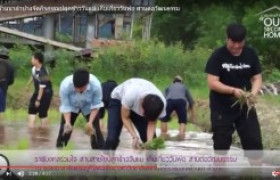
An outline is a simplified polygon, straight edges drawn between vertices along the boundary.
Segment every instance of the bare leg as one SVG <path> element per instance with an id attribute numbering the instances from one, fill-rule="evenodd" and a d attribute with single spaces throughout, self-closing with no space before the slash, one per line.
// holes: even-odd
<path id="1" fill-rule="evenodd" d="M 179 134 L 181 135 L 185 135 L 186 128 L 186 124 L 184 123 L 180 123 Z"/>
<path id="2" fill-rule="evenodd" d="M 36 115 L 30 114 L 29 115 L 28 119 L 29 123 L 29 128 L 35 128 L 35 125 Z"/>
<path id="3" fill-rule="evenodd" d="M 184 123 L 180 123 L 179 132 L 178 136 L 178 140 L 184 140 L 185 136 L 185 134 L 186 124 Z"/>
<path id="4" fill-rule="evenodd" d="M 47 118 L 42 118 L 41 121 L 41 128 L 43 128 L 43 129 L 48 127 L 48 118 L 46 117 Z"/>
<path id="5" fill-rule="evenodd" d="M 168 124 L 165 122 L 161 122 L 161 135 L 159 135 L 165 139 L 168 138 Z"/>
<path id="6" fill-rule="evenodd" d="M 168 130 L 168 124 L 164 122 L 162 122 L 161 125 L 161 132 L 162 134 L 166 134 Z"/>
<path id="7" fill-rule="evenodd" d="M 99 121 L 100 129 L 103 130 L 104 124 L 103 123 L 103 119 L 100 119 Z"/>

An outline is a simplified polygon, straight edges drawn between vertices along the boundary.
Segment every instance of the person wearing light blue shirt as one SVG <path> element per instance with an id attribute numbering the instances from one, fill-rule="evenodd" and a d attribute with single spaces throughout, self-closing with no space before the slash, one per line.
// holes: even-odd
<path id="1" fill-rule="evenodd" d="M 75 122 L 77 118 L 80 113 L 84 116 L 87 121 L 86 128 L 92 129 L 94 128 L 96 133 L 91 134 L 91 145 L 92 149 L 98 149 L 104 147 L 104 140 L 99 124 L 99 119 L 98 114 L 99 108 L 103 107 L 102 96 L 102 91 L 100 82 L 94 75 L 90 74 L 87 70 L 83 69 L 77 69 L 74 74 L 66 77 L 62 82 L 60 86 L 60 96 L 61 104 L 59 109 L 62 115 L 60 128 L 56 146 L 57 148 L 61 148 L 66 146 L 71 136 L 73 127 Z"/>

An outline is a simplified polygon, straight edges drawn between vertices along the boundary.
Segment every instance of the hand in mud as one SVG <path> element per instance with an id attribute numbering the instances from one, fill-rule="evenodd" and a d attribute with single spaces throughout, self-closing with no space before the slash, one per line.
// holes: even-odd
<path id="1" fill-rule="evenodd" d="M 140 149 L 140 144 L 139 139 L 140 138 L 137 137 L 133 138 L 132 148 L 133 147 L 135 149 Z"/>
<path id="2" fill-rule="evenodd" d="M 89 135 L 90 136 L 94 134 L 95 134 L 95 133 L 92 123 L 87 123 L 85 127 L 85 134 Z"/>
<path id="3" fill-rule="evenodd" d="M 74 128 L 70 125 L 72 124 L 66 123 L 65 122 L 64 129 L 64 134 L 66 134 L 70 133 L 73 129 Z"/>

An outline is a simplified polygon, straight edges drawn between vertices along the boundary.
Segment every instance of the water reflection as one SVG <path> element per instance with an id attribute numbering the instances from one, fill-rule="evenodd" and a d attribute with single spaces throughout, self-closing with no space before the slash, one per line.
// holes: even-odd
<path id="1" fill-rule="evenodd" d="M 0 142 L 1 146 L 3 144 L 5 144 L 5 128 L 2 122 L 0 122 Z"/>
<path id="2" fill-rule="evenodd" d="M 48 128 L 32 128 L 27 132 L 29 132 L 30 140 L 30 148 L 37 148 L 49 146 L 50 140 L 50 129 Z"/>

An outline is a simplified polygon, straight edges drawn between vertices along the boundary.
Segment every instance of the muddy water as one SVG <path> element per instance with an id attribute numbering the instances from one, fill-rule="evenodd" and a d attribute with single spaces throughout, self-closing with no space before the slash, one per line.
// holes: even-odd
<path id="1" fill-rule="evenodd" d="M 0 145 L 2 146 L 17 147 L 17 143 L 24 141 L 30 149 L 55 149 L 56 140 L 58 133 L 59 125 L 52 125 L 47 129 L 41 129 L 37 128 L 33 130 L 28 129 L 26 123 L 18 122 L 0 124 Z M 178 134 L 178 132 L 174 130 L 175 131 L 170 131 L 171 140 L 167 140 L 166 143 L 167 149 L 186 149 L 190 150 L 194 149 L 212 149 L 212 143 L 211 134 L 207 133 L 199 132 L 190 132 L 186 133 L 185 139 L 181 141 L 175 141 L 171 138 Z M 90 140 L 88 136 L 80 129 L 74 128 L 70 141 L 71 146 L 73 146 L 73 149 L 90 149 Z M 126 149 L 131 147 L 131 137 L 127 131 L 124 128 L 120 138 L 121 140 L 119 147 L 119 149 Z M 106 131 L 107 130 L 103 129 L 104 136 L 106 137 Z M 157 134 L 159 134 L 159 130 L 157 130 Z"/>
<path id="2" fill-rule="evenodd" d="M 0 146 L 4 147 L 2 150 L 6 147 L 15 149 L 18 147 L 17 144 L 22 141 L 27 144 L 28 149 L 39 149 L 37 150 L 55 149 L 57 134 L 58 136 L 59 125 L 51 125 L 48 130 L 37 129 L 30 131 L 27 127 L 27 123 L 17 122 L 9 123 L 0 124 Z M 169 132 L 171 139 L 166 141 L 166 149 L 171 150 L 191 150 L 192 153 L 196 153 L 200 150 L 205 150 L 210 152 L 213 148 L 212 135 L 208 133 L 198 132 L 187 132 L 184 140 L 180 141 L 175 141 L 174 138 L 178 133 L 175 129 Z M 80 129 L 74 127 L 74 130 L 71 137 L 70 142 L 72 149 L 91 149 L 90 144 L 90 140 L 88 136 Z M 131 149 L 131 144 L 132 140 L 131 137 L 127 131 L 123 129 L 121 136 L 121 140 L 118 150 L 126 150 Z M 172 179 L 177 176 L 175 174 L 170 177 L 166 177 L 165 179 Z M 248 162 L 243 161 L 244 165 L 248 166 Z M 106 132 L 107 131 L 103 130 L 105 138 L 106 136 Z M 239 150 L 235 146 L 230 149 L 234 149 Z M 238 172 L 232 171 L 237 175 L 239 171 Z M 159 130 L 157 130 L 157 134 L 159 134 Z M 190 151 L 185 151 L 186 153 L 190 152 Z"/>

